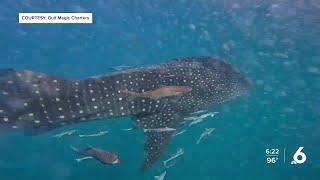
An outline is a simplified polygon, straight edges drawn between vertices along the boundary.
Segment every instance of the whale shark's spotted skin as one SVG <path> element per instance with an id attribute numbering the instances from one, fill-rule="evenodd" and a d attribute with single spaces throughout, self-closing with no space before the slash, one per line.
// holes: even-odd
<path id="1" fill-rule="evenodd" d="M 223 60 L 210 57 L 196 57 L 192 58 L 175 59 L 171 62 L 150 67 L 131 69 L 104 76 L 90 78 L 82 80 L 69 80 L 30 71 L 19 71 L 10 69 L 0 70 L 0 128 L 5 129 L 14 129 L 40 132 L 78 122 L 124 116 L 132 116 L 140 127 L 145 129 L 170 127 L 178 129 L 184 118 L 197 111 L 207 109 L 212 106 L 233 98 L 244 93 L 248 90 L 249 84 L 244 75 L 235 67 Z M 149 168 L 160 158 L 163 151 L 167 146 L 174 131 L 156 132 L 146 131 L 147 142 L 145 148 L 147 153 L 143 168 Z M 157 99 L 141 97 L 131 99 L 123 91 L 127 90 L 138 93 L 155 90 L 164 86 L 187 86 L 192 88 L 191 92 L 178 97 L 165 97 Z"/>

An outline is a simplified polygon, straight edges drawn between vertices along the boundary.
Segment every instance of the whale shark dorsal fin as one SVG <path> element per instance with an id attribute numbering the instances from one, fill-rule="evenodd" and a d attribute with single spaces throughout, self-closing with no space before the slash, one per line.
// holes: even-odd
<path id="1" fill-rule="evenodd" d="M 148 169 L 154 165 L 161 157 L 163 153 L 167 147 L 170 141 L 171 136 L 176 132 L 171 130 L 169 131 L 145 131 L 146 142 L 145 145 L 145 159 L 141 169 L 145 170 Z M 169 108 L 162 110 L 161 112 L 149 115 L 144 115 L 138 116 L 136 120 L 138 124 L 141 128 L 148 129 L 152 129 L 170 127 L 176 129 L 179 127 L 181 121 L 183 120 L 184 116 L 172 110 L 169 105 Z"/>

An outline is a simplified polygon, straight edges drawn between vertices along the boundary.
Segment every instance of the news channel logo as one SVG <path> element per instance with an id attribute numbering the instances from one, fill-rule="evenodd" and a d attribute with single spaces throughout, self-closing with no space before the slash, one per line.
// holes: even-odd
<path id="1" fill-rule="evenodd" d="M 265 149 L 265 153 L 266 161 L 267 164 L 277 164 L 280 162 L 284 163 L 282 164 L 286 164 L 288 163 L 292 165 L 299 165 L 303 164 L 307 162 L 307 155 L 304 151 L 304 147 L 302 146 L 298 147 L 294 152 L 295 153 L 289 152 L 288 152 L 286 148 L 281 148 L 283 149 L 277 148 L 269 148 Z M 286 161 L 289 159 L 290 157 L 290 161 Z"/>

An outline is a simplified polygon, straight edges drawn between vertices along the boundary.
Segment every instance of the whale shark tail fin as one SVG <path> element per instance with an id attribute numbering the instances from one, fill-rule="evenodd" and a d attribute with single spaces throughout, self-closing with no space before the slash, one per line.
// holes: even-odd
<path id="1" fill-rule="evenodd" d="M 47 75 L 48 74 L 39 73 L 25 70 L 21 71 L 10 69 L 0 69 L 0 132 L 4 129 L 12 130 L 15 129 L 17 130 L 22 129 L 26 130 L 32 134 L 37 134 L 59 126 L 59 124 L 51 122 L 53 116 L 52 109 L 55 109 L 58 103 L 53 100 L 64 100 L 68 91 L 71 81 Z"/>

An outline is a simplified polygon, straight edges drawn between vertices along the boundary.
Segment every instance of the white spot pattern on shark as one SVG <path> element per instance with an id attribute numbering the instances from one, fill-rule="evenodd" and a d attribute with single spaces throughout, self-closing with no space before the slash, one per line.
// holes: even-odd
<path id="1" fill-rule="evenodd" d="M 180 127 L 185 118 L 189 117 L 191 113 L 208 110 L 212 106 L 246 93 L 249 87 L 249 83 L 245 76 L 235 67 L 226 61 L 210 57 L 195 57 L 191 58 L 176 59 L 168 63 L 142 68 L 136 68 L 118 72 L 108 75 L 89 78 L 82 80 L 72 80 L 51 76 L 46 74 L 29 71 L 20 71 L 12 69 L 6 69 L 0 70 L 0 128 L 29 131 L 39 133 L 55 128 L 80 122 L 114 117 L 129 116 L 133 117 L 142 129 L 159 129 L 170 127 L 173 131 L 146 131 L 146 158 L 142 168 L 149 168 L 158 161 L 169 142 L 176 129 Z M 139 97 L 132 99 L 123 91 L 141 93 L 156 90 L 165 86 L 186 86 L 193 89 L 178 98 L 174 96 L 157 98 Z"/>

